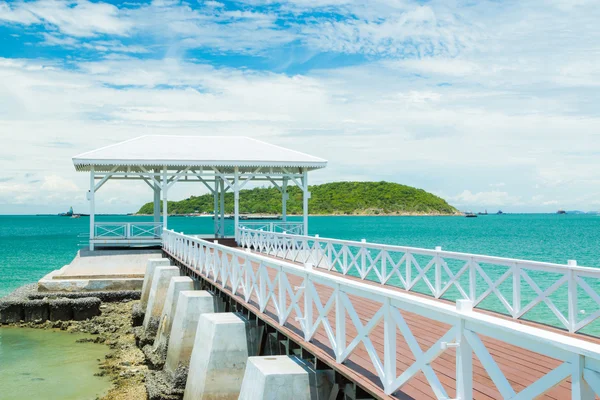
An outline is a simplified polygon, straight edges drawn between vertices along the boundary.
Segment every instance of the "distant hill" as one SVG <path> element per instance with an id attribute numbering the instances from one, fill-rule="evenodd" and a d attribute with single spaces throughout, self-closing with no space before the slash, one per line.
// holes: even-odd
<path id="1" fill-rule="evenodd" d="M 450 205 L 443 199 L 423 190 L 400 184 L 387 182 L 335 182 L 319 185 L 310 186 L 311 196 L 309 203 L 309 214 L 332 215 L 393 215 L 416 214 L 437 214 L 446 215 L 459 214 L 458 210 Z M 281 214 L 281 194 L 275 187 L 244 190 L 240 191 L 240 212 L 250 214 Z M 213 213 L 213 197 L 211 193 L 200 196 L 193 196 L 185 200 L 168 202 L 169 214 Z M 302 213 L 302 193 L 300 189 L 294 186 L 288 187 L 289 199 L 287 205 L 287 211 L 289 215 Z M 225 194 L 225 213 L 233 213 L 233 193 L 229 192 Z M 153 214 L 153 203 L 147 203 L 139 209 L 138 214 Z"/>

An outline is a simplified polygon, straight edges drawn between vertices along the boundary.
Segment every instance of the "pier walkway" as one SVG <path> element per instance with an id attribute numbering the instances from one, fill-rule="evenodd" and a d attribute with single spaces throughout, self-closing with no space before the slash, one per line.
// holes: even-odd
<path id="1" fill-rule="evenodd" d="M 389 285 L 390 278 L 408 258 L 418 265 L 418 255 L 395 258 L 389 255 L 393 249 L 385 249 L 384 256 L 374 254 L 373 249 L 352 253 L 348 246 L 343 250 L 324 239 L 240 228 L 237 244 L 247 249 L 234 248 L 167 231 L 163 235 L 163 250 L 190 274 L 253 315 L 272 329 L 301 347 L 302 351 L 338 373 L 347 382 L 351 382 L 371 397 L 405 399 L 534 399 L 594 399 L 600 391 L 600 341 L 594 337 L 565 332 L 536 323 L 474 310 L 499 284 L 496 278 L 487 278 L 492 289 L 480 300 L 477 288 L 460 286 L 460 277 L 472 268 L 478 271 L 474 260 L 467 260 L 468 266 L 461 272 L 449 267 L 440 249 L 433 253 L 433 261 L 417 268 L 421 272 L 406 281 L 408 290 Z M 425 279 L 434 291 L 443 286 L 440 271 L 446 267 L 465 296 L 454 303 L 444 299 L 441 290 L 431 297 L 408 292 L 415 289 L 416 280 Z M 591 289 L 587 269 L 572 266 L 570 274 L 580 274 L 566 279 L 585 279 L 583 285 Z M 597 319 L 587 316 L 575 321 L 568 313 L 564 320 L 585 327 Z M 526 267 L 512 260 L 512 269 L 523 268 L 518 274 L 519 280 L 528 281 Z M 389 262 L 375 274 L 372 267 L 384 258 Z M 515 317 L 521 305 L 506 301 Z M 540 302 L 545 303 L 550 296 L 547 289 L 541 290 Z M 532 307 L 528 297 L 524 307 Z M 427 278 L 430 268 L 435 276 Z M 508 278 L 501 273 L 502 283 Z M 353 275 L 348 265 L 356 269 Z M 377 282 L 377 275 L 385 282 Z M 512 300 L 522 301 L 515 295 Z"/>

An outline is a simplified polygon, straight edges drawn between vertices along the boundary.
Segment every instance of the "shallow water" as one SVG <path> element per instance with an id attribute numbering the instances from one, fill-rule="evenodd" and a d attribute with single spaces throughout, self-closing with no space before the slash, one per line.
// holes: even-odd
<path id="1" fill-rule="evenodd" d="M 103 359 L 108 350 L 107 346 L 91 343 L 76 343 L 76 340 L 87 336 L 83 334 L 75 334 L 59 331 L 25 328 L 1 327 L 0 332 L 0 399 L 5 400 L 29 399 L 62 400 L 81 400 L 94 399 L 104 395 L 111 386 L 109 378 L 93 376 L 100 371 L 97 359 Z"/>

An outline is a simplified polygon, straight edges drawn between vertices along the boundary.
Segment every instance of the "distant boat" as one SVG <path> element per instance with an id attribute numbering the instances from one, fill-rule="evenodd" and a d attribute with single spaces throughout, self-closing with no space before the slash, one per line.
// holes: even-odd
<path id="1" fill-rule="evenodd" d="M 499 211 L 495 214 L 500 215 L 504 214 L 502 210 L 497 210 Z"/>
<path id="2" fill-rule="evenodd" d="M 558 210 L 557 213 L 558 214 L 567 214 L 567 213 L 566 211 L 561 209 L 562 210 Z"/>
<path id="3" fill-rule="evenodd" d="M 472 212 L 467 212 L 466 214 L 465 212 L 465 217 L 468 218 L 476 218 L 477 216 L 478 215 Z"/>
<path id="4" fill-rule="evenodd" d="M 62 216 L 72 217 L 74 214 L 72 206 L 71 206 L 68 212 L 64 213 L 60 213 L 57 215 Z"/>
<path id="5" fill-rule="evenodd" d="M 478 215 L 488 215 L 488 213 L 486 209 L 482 214 L 482 212 L 478 212 Z"/>

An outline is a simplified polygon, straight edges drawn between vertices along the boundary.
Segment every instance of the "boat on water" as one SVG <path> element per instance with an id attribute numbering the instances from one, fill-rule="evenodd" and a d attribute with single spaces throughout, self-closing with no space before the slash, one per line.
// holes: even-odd
<path id="1" fill-rule="evenodd" d="M 564 210 L 561 209 L 557 211 L 557 214 L 566 214 L 568 213 Z"/>
<path id="2" fill-rule="evenodd" d="M 74 214 L 72 205 L 69 210 L 65 213 L 60 213 L 58 214 L 59 216 L 72 217 Z"/>
<path id="3" fill-rule="evenodd" d="M 495 214 L 500 215 L 504 214 L 502 210 L 497 210 L 499 211 Z"/>
<path id="4" fill-rule="evenodd" d="M 478 215 L 472 212 L 466 212 L 465 215 L 466 218 L 476 218 L 477 216 Z"/>
<path id="5" fill-rule="evenodd" d="M 58 216 L 75 218 L 79 218 L 83 216 L 89 216 L 89 214 L 74 213 L 72 205 L 67 212 L 63 213 L 59 213 Z"/>
<path id="6" fill-rule="evenodd" d="M 486 210 L 483 212 L 478 212 L 478 215 L 488 215 L 488 211 Z"/>

